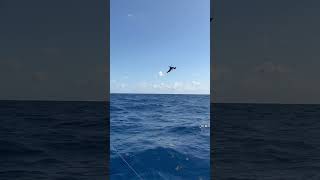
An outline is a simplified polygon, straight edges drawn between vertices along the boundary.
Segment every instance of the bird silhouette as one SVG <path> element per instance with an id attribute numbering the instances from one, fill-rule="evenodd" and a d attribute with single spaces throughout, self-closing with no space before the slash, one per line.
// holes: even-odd
<path id="1" fill-rule="evenodd" d="M 176 67 L 169 66 L 169 70 L 166 72 L 169 73 L 172 69 L 176 69 Z"/>

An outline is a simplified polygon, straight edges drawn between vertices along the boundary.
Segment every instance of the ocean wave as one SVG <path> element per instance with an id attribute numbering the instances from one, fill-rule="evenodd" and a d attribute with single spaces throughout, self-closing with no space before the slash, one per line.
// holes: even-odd
<path id="1" fill-rule="evenodd" d="M 166 129 L 168 129 L 167 131 L 168 133 L 181 134 L 188 134 L 188 135 L 192 134 L 196 134 L 200 132 L 201 130 L 201 126 L 180 126 L 176 127 L 170 127 Z"/>
<path id="2" fill-rule="evenodd" d="M 215 135 L 215 152 L 210 155 L 215 159 L 216 169 L 216 175 L 215 179 L 290 179 L 294 180 L 299 179 L 319 179 L 319 139 L 319 114 L 317 110 L 320 106 L 318 105 L 290 105 L 270 104 L 266 105 L 252 104 L 215 104 L 215 118 L 212 120 L 215 125 L 214 131 Z"/>
<path id="3" fill-rule="evenodd" d="M 0 157 L 11 157 L 11 156 L 15 157 L 24 156 L 37 156 L 45 154 L 45 153 L 46 152 L 39 148 L 35 149 L 32 145 L 28 145 L 30 146 L 21 143 L 10 141 L 8 141 L 0 140 Z"/>
<path id="4" fill-rule="evenodd" d="M 4 178 L 5 179 L 21 179 L 25 180 L 40 179 L 44 178 L 44 180 L 47 176 L 47 174 L 46 173 L 41 171 L 23 170 L 8 170 L 6 171 L 0 171 L 0 177 Z"/>
<path id="5" fill-rule="evenodd" d="M 122 156 L 131 164 L 133 164 L 144 179 L 199 179 L 200 175 L 204 179 L 209 179 L 209 136 L 209 96 L 175 95 L 112 95 L 111 105 L 123 109 L 123 111 L 111 111 L 111 145 L 117 147 Z M 111 154 L 111 169 L 112 179 L 136 179 L 136 176 L 117 154 L 114 150 Z"/>
<path id="6" fill-rule="evenodd" d="M 164 106 L 165 105 L 154 103 L 146 104 L 148 103 L 141 103 L 141 101 L 138 105 L 138 103 L 134 104 L 131 104 L 123 107 L 124 110 L 125 108 L 125 110 L 130 112 L 130 111 L 134 110 L 135 111 L 140 111 L 150 109 L 154 109 L 155 112 L 161 112 L 161 111 Z"/>
<path id="7" fill-rule="evenodd" d="M 43 159 L 37 160 L 29 163 L 29 165 L 34 166 L 39 166 L 43 165 L 45 166 L 56 165 L 60 165 L 64 163 L 65 162 L 54 158 L 45 158 Z"/>
<path id="8" fill-rule="evenodd" d="M 185 179 L 199 179 L 200 176 L 204 179 L 209 179 L 209 160 L 203 159 L 198 158 L 188 154 L 184 154 L 174 149 L 170 148 L 156 147 L 158 148 L 143 150 L 145 151 L 126 154 L 121 154 L 122 157 L 117 156 L 111 159 L 111 179 L 136 179 L 135 174 L 128 164 L 144 179 L 162 179 L 165 177 L 168 179 L 174 177 Z M 115 153 L 116 150 L 114 148 L 113 151 Z"/>
<path id="9" fill-rule="evenodd" d="M 4 102 L 0 101 L 0 119 L 3 120 L 0 129 L 0 179 L 8 180 L 15 179 L 23 180 L 46 179 L 66 179 L 70 180 L 75 179 L 106 179 L 107 155 L 107 145 L 108 141 L 106 109 L 105 103 L 95 102 L 55 102 L 45 101 L 41 102 L 25 101 L 12 101 Z M 6 112 L 11 111 L 11 113 Z"/>

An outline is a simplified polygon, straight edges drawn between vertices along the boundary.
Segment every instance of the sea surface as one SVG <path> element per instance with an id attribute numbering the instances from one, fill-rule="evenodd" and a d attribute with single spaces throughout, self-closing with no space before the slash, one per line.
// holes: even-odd
<path id="1" fill-rule="evenodd" d="M 111 161 L 110 174 L 111 179 L 209 179 L 210 175 L 209 155 L 210 139 L 211 135 L 211 159 L 213 163 L 212 179 L 225 180 L 296 180 L 305 179 L 316 180 L 320 179 L 320 105 L 286 105 L 264 104 L 211 104 L 211 133 L 210 137 L 209 108 L 209 96 L 173 95 L 137 95 L 111 94 L 111 107 L 102 102 L 70 102 L 36 101 L 0 101 L 0 180 L 35 180 L 39 179 L 60 180 L 93 180 L 108 179 L 108 157 Z M 110 155 L 108 149 L 108 111 L 110 107 L 111 119 L 111 138 Z"/>
<path id="2" fill-rule="evenodd" d="M 150 179 L 155 180 L 159 179 L 192 180 L 206 180 L 210 179 L 210 102 L 209 95 L 170 95 L 124 94 L 111 94 L 110 107 L 110 143 L 110 180 L 133 180 Z"/>
<path id="3" fill-rule="evenodd" d="M 320 105 L 302 105 L 268 104 L 212 104 L 212 115 L 213 119 L 212 128 L 212 150 L 211 155 L 214 166 L 212 173 L 214 174 L 213 179 L 224 180 L 320 180 Z"/>
<path id="4" fill-rule="evenodd" d="M 65 102 L 43 101 L 0 101 L 0 180 L 40 180 L 44 179 L 55 180 L 96 180 L 107 179 L 108 143 L 108 120 L 107 118 L 108 108 L 104 102 Z"/>

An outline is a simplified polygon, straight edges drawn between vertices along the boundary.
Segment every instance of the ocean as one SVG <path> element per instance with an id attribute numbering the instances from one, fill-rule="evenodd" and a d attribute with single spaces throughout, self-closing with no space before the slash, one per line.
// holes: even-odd
<path id="1" fill-rule="evenodd" d="M 209 95 L 189 95 L 141 94 L 111 94 L 110 106 L 110 179 L 113 180 L 161 179 L 192 180 L 206 180 L 210 179 L 210 100 Z"/>
<path id="2" fill-rule="evenodd" d="M 211 173 L 213 174 L 212 179 L 223 180 L 281 180 L 320 179 L 320 105 L 240 104 L 211 104 L 211 136 L 209 118 L 209 96 L 193 95 L 151 95 L 111 94 L 111 107 L 102 102 L 70 102 L 36 101 L 0 101 L 0 180 L 35 180 L 39 179 L 70 180 L 93 180 L 108 179 L 108 171 L 110 167 L 110 179 L 209 179 Z M 111 140 L 110 153 L 108 149 L 108 113 L 109 107 L 111 118 L 110 136 Z M 210 153 L 213 164 L 212 172 L 209 163 Z M 112 164 L 108 168 L 108 158 Z"/>
<path id="3" fill-rule="evenodd" d="M 75 102 L 41 101 L 0 101 L 0 180 L 36 180 L 40 179 L 69 180 L 96 180 L 107 179 L 108 146 L 108 106 L 103 102 Z"/>
<path id="4" fill-rule="evenodd" d="M 212 115 L 213 119 L 212 130 L 212 149 L 211 156 L 214 165 L 212 173 L 214 174 L 213 179 L 224 180 L 300 180 L 304 179 L 313 180 L 320 180 L 320 105 L 297 105 L 275 104 L 212 104 Z"/>

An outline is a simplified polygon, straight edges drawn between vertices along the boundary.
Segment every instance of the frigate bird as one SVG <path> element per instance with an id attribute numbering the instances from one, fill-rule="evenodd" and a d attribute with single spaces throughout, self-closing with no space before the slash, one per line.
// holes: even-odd
<path id="1" fill-rule="evenodd" d="M 169 73 L 172 69 L 176 69 L 176 67 L 169 66 L 169 70 L 166 72 Z"/>

